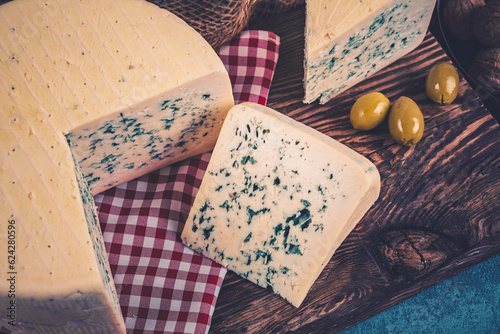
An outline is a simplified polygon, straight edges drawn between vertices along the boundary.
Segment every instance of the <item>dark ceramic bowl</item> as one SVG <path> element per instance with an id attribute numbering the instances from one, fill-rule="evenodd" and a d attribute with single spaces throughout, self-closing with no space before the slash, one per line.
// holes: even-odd
<path id="1" fill-rule="evenodd" d="M 500 97 L 491 94 L 473 77 L 469 74 L 469 69 L 478 51 L 485 48 L 484 45 L 474 40 L 472 41 L 464 41 L 457 38 L 448 28 L 443 19 L 443 0 L 437 0 L 437 22 L 443 45 L 452 61 L 465 78 L 488 109 L 496 119 L 500 123 Z"/>

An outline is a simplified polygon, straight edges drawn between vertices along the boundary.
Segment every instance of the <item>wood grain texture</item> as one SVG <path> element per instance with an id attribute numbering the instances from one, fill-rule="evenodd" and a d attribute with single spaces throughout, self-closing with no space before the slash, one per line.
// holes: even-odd
<path id="1" fill-rule="evenodd" d="M 449 106 L 437 106 L 426 98 L 424 86 L 426 73 L 435 61 L 450 60 L 430 32 L 416 50 L 324 105 L 302 103 L 303 94 L 302 79 L 304 8 L 298 8 L 250 27 L 273 31 L 281 37 L 280 56 L 268 101 L 269 106 L 332 137 L 370 159 L 378 167 L 382 180 L 380 197 L 334 255 L 311 289 L 302 306 L 296 309 L 268 289 L 263 289 L 229 272 L 222 286 L 212 321 L 210 333 L 334 333 L 360 322 L 469 267 L 500 253 L 500 128 L 478 99 L 475 93 L 463 78 L 457 100 Z M 404 147 L 397 144 L 390 137 L 386 123 L 368 132 L 355 131 L 349 123 L 349 110 L 357 98 L 370 91 L 381 91 L 393 102 L 401 95 L 410 97 L 416 101 L 424 114 L 426 124 L 423 140 L 413 147 Z"/>

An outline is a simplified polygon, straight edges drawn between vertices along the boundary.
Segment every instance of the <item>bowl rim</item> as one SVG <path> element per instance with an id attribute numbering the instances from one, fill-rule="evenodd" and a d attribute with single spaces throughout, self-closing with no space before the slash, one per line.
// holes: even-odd
<path id="1" fill-rule="evenodd" d="M 436 6 L 438 27 L 448 55 L 451 59 L 454 65 L 457 66 L 462 75 L 463 75 L 468 83 L 472 86 L 473 89 L 477 94 L 479 89 L 481 89 L 485 92 L 480 94 L 485 96 L 480 98 L 483 102 L 490 99 L 498 106 L 500 106 L 500 97 L 491 93 L 488 90 L 484 89 L 480 82 L 479 82 L 469 74 L 469 71 L 464 67 L 462 63 L 457 57 L 453 51 L 454 47 L 450 43 L 449 37 L 451 32 L 444 21 L 443 14 L 443 6 L 442 4 L 443 0 L 437 0 Z"/>

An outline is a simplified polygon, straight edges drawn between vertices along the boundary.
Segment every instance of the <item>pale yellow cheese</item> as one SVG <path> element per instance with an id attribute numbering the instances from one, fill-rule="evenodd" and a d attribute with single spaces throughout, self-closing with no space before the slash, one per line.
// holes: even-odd
<path id="1" fill-rule="evenodd" d="M 297 307 L 301 305 L 311 287 L 336 250 L 377 199 L 380 191 L 380 176 L 375 166 L 367 159 L 341 143 L 274 110 L 257 104 L 243 103 L 233 107 L 229 112 L 182 233 L 181 238 L 185 244 L 247 279 L 263 287 L 268 287 Z"/>
<path id="2" fill-rule="evenodd" d="M 6 326 L 12 321 L 11 312 L 5 306 L 14 301 L 16 306 L 14 329 L 34 333 L 78 332 L 85 333 L 124 333 L 125 329 L 93 201 L 92 195 L 118 183 L 126 181 L 165 165 L 209 150 L 213 147 L 224 118 L 233 101 L 229 77 L 217 54 L 200 35 L 178 18 L 167 11 L 143 0 L 74 1 L 70 0 L 16 0 L 0 7 L 0 248 L 8 250 L 8 229 L 15 231 L 15 260 L 12 265 L 2 259 L 0 267 L 0 324 Z M 112 128 L 116 137 L 109 139 L 103 125 L 130 120 L 123 128 Z M 152 157 L 148 146 L 157 147 L 161 142 L 166 147 L 163 156 Z M 106 145 L 91 147 L 86 138 L 100 138 Z M 112 169 L 102 157 L 119 155 Z M 119 139 L 119 134 L 138 144 L 134 147 Z M 99 179 L 89 187 L 90 175 L 99 175 Z M 177 100 L 176 106 L 166 105 L 166 100 Z M 184 131 L 189 124 L 194 125 L 191 132 Z M 8 297 L 13 285 L 16 296 Z M 130 134 L 129 129 L 135 129 L 135 138 Z M 167 153 L 167 142 L 173 142 Z M 139 138 L 148 133 L 148 138 Z"/>
<path id="3" fill-rule="evenodd" d="M 304 76 L 304 102 L 309 103 L 319 99 L 320 103 L 324 103 L 399 59 L 417 47 L 423 40 L 428 28 L 436 0 L 306 0 L 306 9 Z"/>

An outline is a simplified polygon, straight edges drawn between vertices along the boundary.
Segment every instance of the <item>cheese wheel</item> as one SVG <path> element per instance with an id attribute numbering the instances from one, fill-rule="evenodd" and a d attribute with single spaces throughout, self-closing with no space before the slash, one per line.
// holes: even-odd
<path id="1" fill-rule="evenodd" d="M 15 303 L 13 311 L 4 307 L 0 310 L 2 325 L 20 331 L 38 333 L 75 331 L 82 333 L 125 333 L 125 328 L 102 237 L 92 195 L 166 165 L 212 149 L 228 110 L 234 104 L 229 76 L 217 54 L 198 33 L 175 15 L 150 3 L 140 0 L 75 1 L 71 0 L 16 0 L 0 6 L 0 225 L 1 229 L 0 248 L 12 251 L 12 261 L 0 261 L 0 305 Z"/>

